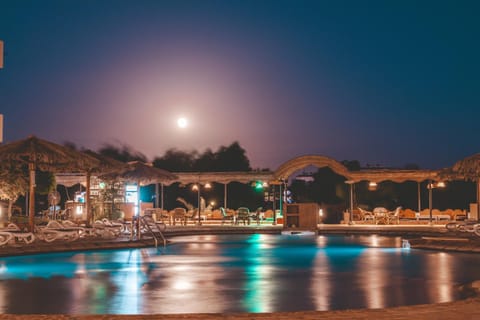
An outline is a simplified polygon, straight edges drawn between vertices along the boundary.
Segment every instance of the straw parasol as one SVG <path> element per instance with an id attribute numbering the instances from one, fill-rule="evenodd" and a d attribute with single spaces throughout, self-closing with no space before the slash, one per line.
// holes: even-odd
<path id="1" fill-rule="evenodd" d="M 139 194 L 139 187 L 156 183 L 169 183 L 173 180 L 179 178 L 174 174 L 173 174 L 168 171 L 154 167 L 150 164 L 138 161 L 127 162 L 123 167 L 118 170 L 115 170 L 109 173 L 99 176 L 100 179 L 109 180 L 109 181 L 118 180 L 125 182 L 131 182 L 137 184 L 137 193 Z M 138 196 L 138 202 L 137 204 L 140 211 L 140 199 Z"/>
<path id="2" fill-rule="evenodd" d="M 477 196 L 477 220 L 479 220 L 479 216 L 478 212 L 480 208 L 480 152 L 458 161 L 450 168 L 445 169 L 441 173 L 442 176 L 452 179 L 461 179 L 468 180 L 476 182 L 477 188 L 476 192 Z"/>
<path id="3" fill-rule="evenodd" d="M 122 167 L 107 174 L 102 175 L 99 177 L 108 180 L 113 180 L 118 179 L 127 182 L 132 182 L 139 183 L 142 185 L 149 185 L 155 183 L 165 182 L 169 182 L 172 180 L 177 179 L 177 176 L 165 170 L 154 167 L 150 164 L 138 161 L 133 161 L 125 164 Z"/>
<path id="4" fill-rule="evenodd" d="M 35 171 L 38 169 L 45 171 L 57 172 L 76 171 L 85 171 L 100 164 L 98 160 L 88 155 L 60 145 L 32 136 L 30 136 L 25 139 L 5 144 L 0 147 L 0 163 L 18 166 L 28 165 L 29 175 L 29 226 L 32 231 L 34 228 L 34 223 L 35 205 L 34 201 L 35 183 Z"/>

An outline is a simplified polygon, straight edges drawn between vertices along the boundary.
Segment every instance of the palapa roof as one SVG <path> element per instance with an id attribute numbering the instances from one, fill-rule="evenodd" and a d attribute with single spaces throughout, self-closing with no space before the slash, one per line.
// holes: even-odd
<path id="1" fill-rule="evenodd" d="M 169 183 L 174 180 L 178 178 L 175 174 L 173 174 L 168 171 L 154 167 L 151 165 L 138 161 L 134 161 L 126 164 L 121 168 L 115 170 L 109 173 L 99 176 L 100 179 L 111 180 L 120 180 L 128 182 L 136 182 L 142 185 L 147 185 L 155 183 Z"/>
<path id="2" fill-rule="evenodd" d="M 38 138 L 34 136 L 30 136 L 25 139 L 5 144 L 0 146 L 0 162 L 16 163 L 21 164 L 33 164 L 41 170 L 48 171 L 77 171 L 87 170 L 98 165 L 99 161 L 91 156 L 61 145 Z"/>

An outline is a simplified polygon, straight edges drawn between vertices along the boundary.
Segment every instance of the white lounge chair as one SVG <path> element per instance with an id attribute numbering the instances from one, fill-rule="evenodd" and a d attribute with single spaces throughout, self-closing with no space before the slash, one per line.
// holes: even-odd
<path id="1" fill-rule="evenodd" d="M 17 240 L 18 242 L 22 242 L 28 244 L 32 243 L 35 239 L 35 235 L 31 232 L 25 232 L 20 229 L 16 224 L 12 223 L 9 223 L 6 228 L 0 230 L 0 238 L 3 240 L 0 240 L 0 245 L 4 245 L 13 240 L 16 244 Z"/>
<path id="2" fill-rule="evenodd" d="M 45 227 L 38 227 L 39 233 L 39 237 L 47 242 L 52 242 L 56 240 L 60 240 L 73 241 L 77 240 L 80 236 L 81 230 L 77 228 L 72 229 L 62 226 L 62 224 L 52 219 Z"/>
<path id="3" fill-rule="evenodd" d="M 11 232 L 7 231 L 0 231 L 0 246 L 6 245 L 8 243 L 13 239 L 13 234 Z"/>
<path id="4" fill-rule="evenodd" d="M 118 237 L 124 229 L 124 225 L 121 223 L 113 222 L 105 218 L 101 220 L 96 220 L 93 225 L 96 234 L 101 237 L 110 239 Z"/>

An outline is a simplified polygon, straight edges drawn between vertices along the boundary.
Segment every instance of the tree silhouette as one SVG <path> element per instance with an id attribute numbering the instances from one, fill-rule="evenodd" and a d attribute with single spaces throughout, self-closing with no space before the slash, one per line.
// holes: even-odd
<path id="1" fill-rule="evenodd" d="M 215 171 L 251 171 L 250 162 L 248 158 L 247 159 L 245 148 L 244 150 L 236 140 L 230 146 L 226 147 L 220 147 L 216 154 Z"/>
<path id="2" fill-rule="evenodd" d="M 170 149 L 161 157 L 156 157 L 153 162 L 153 165 L 158 168 L 159 168 L 173 172 L 188 172 L 193 171 L 194 166 L 196 159 L 197 152 L 195 151 L 188 152 L 175 149 Z"/>
<path id="3" fill-rule="evenodd" d="M 146 156 L 139 152 L 134 150 L 130 147 L 126 145 L 122 145 L 118 147 L 111 144 L 105 144 L 98 152 L 100 154 L 123 162 L 138 161 L 146 162 L 147 160 Z"/>

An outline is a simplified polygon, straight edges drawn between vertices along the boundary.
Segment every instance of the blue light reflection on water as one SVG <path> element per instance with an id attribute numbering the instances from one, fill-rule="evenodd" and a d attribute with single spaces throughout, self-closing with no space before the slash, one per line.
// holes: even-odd
<path id="1" fill-rule="evenodd" d="M 316 236 L 312 237 L 264 235 L 233 235 L 178 237 L 165 249 L 135 249 L 107 251 L 64 253 L 5 258 L 0 263 L 0 313 L 68 313 L 87 314 L 122 313 L 134 314 L 149 313 L 230 312 L 262 312 L 359 308 L 376 308 L 409 304 L 449 301 L 460 298 L 454 286 L 480 278 L 480 259 L 478 255 L 459 254 L 401 249 L 401 238 L 369 236 Z"/>

